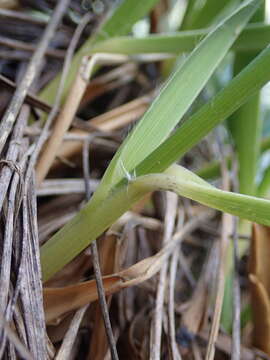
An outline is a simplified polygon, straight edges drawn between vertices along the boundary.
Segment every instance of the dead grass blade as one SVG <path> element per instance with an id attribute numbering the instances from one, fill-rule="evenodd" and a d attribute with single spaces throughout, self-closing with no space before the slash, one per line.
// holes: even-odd
<path id="1" fill-rule="evenodd" d="M 40 196 L 50 196 L 54 195 L 73 194 L 83 194 L 85 189 L 84 183 L 84 179 L 49 179 L 43 181 L 37 190 L 37 195 Z M 94 179 L 89 180 L 89 185 L 93 193 L 96 190 L 99 183 L 99 181 Z"/>
<path id="2" fill-rule="evenodd" d="M 19 338 L 10 326 L 5 320 L 1 312 L 0 314 L 0 319 L 1 327 L 3 327 L 5 331 L 5 333 L 9 340 L 14 346 L 22 357 L 27 360 L 34 360 L 33 356 L 32 355 L 29 351 L 23 344 Z"/>
<path id="3" fill-rule="evenodd" d="M 222 213 L 222 230 L 220 242 L 219 257 L 219 263 L 218 272 L 216 280 L 216 296 L 214 308 L 214 312 L 212 320 L 212 324 L 210 332 L 209 342 L 207 347 L 206 360 L 213 360 L 215 355 L 215 345 L 219 330 L 220 322 L 223 300 L 225 284 L 226 258 L 227 250 L 232 229 L 233 222 L 232 221 L 232 216 L 226 213 Z M 230 181 L 226 162 L 222 159 L 221 167 L 223 186 L 222 186 L 224 190 L 229 190 L 230 186 Z M 222 153 L 222 146 L 219 142 L 219 149 L 221 155 Z"/>
<path id="4" fill-rule="evenodd" d="M 32 106 L 37 108 L 46 112 L 48 112 L 51 110 L 51 106 L 45 102 L 40 100 L 39 98 L 34 95 L 28 92 L 25 98 L 25 103 Z M 3 86 L 7 89 L 11 91 L 17 90 L 16 89 L 16 84 L 12 81 L 1 74 L 0 75 L 0 80 L 1 86 Z"/>
<path id="5" fill-rule="evenodd" d="M 181 360 L 181 355 L 178 349 L 177 342 L 176 344 L 175 321 L 175 286 L 178 266 L 181 249 L 181 243 L 179 243 L 176 249 L 172 255 L 169 267 L 169 287 L 168 310 L 168 335 L 170 344 L 170 351 L 174 360 Z M 179 229 L 183 226 L 184 218 L 184 213 L 182 210 L 180 214 L 179 207 L 178 210 L 178 214 L 177 229 Z"/>
<path id="6" fill-rule="evenodd" d="M 72 319 L 71 323 L 62 343 L 60 348 L 55 359 L 56 360 L 66 360 L 70 358 L 70 354 L 81 323 L 87 309 L 88 309 L 89 305 L 87 304 L 76 312 L 76 313 Z"/>
<path id="7" fill-rule="evenodd" d="M 168 267 L 168 256 L 163 262 L 160 272 L 159 276 L 157 289 L 156 296 L 156 301 L 153 320 L 152 321 L 152 329 L 150 343 L 150 360 L 157 360 L 161 358 L 161 343 L 162 327 L 164 312 L 164 301 L 165 293 L 167 289 L 167 280 L 166 282 Z M 162 243 L 164 247 L 168 244 L 172 236 L 175 227 L 175 223 L 177 211 L 178 197 L 176 194 L 170 192 L 166 192 L 166 208 L 163 239 Z"/>

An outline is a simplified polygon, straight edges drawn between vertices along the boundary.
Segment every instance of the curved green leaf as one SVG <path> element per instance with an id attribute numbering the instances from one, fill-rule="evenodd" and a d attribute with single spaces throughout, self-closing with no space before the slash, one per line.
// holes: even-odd
<path id="1" fill-rule="evenodd" d="M 180 195 L 191 199 L 213 208 L 253 221 L 270 226 L 270 201 L 254 197 L 223 191 L 216 188 L 186 169 L 177 165 L 173 165 L 165 172 L 161 174 L 153 174 L 145 175 L 120 186 L 110 193 L 106 198 L 94 212 L 90 203 L 83 209 L 61 230 L 42 246 L 41 251 L 41 260 L 43 277 L 43 281 L 47 280 L 55 273 L 78 254 L 95 239 L 120 216 L 145 194 L 157 190 L 166 190 L 173 191 Z"/>
<path id="2" fill-rule="evenodd" d="M 192 116 L 180 127 L 162 144 L 145 159 L 136 169 L 137 175 L 147 174 L 146 173 L 163 171 L 171 164 L 176 161 L 195 145 L 217 125 L 229 116 L 250 98 L 254 94 L 266 84 L 270 79 L 270 46 L 259 55 L 221 91 L 198 111 Z"/>
<path id="3" fill-rule="evenodd" d="M 252 0 L 246 2 L 237 9 L 231 16 L 227 18 L 212 31 L 207 36 L 190 55 L 185 62 L 181 64 L 165 85 L 151 106 L 120 148 L 114 158 L 111 162 L 94 197 L 93 201 L 98 202 L 105 198 L 110 188 L 111 188 L 125 177 L 127 172 L 133 169 L 165 140 L 180 120 L 222 60 L 229 49 L 261 2 Z"/>

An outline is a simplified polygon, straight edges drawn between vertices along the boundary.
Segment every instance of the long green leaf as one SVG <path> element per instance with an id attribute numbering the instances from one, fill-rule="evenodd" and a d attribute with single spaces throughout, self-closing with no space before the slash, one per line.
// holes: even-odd
<path id="1" fill-rule="evenodd" d="M 125 177 L 127 172 L 135 168 L 141 161 L 161 144 L 167 137 L 180 120 L 215 70 L 245 25 L 254 13 L 260 2 L 252 0 L 246 2 L 241 6 L 229 17 L 220 24 L 211 32 L 207 36 L 190 55 L 184 63 L 179 67 L 168 81 L 149 109 L 118 151 L 102 179 L 102 182 L 94 197 L 93 201 L 99 202 L 106 197 L 108 192 L 111 188 Z"/>
<path id="2" fill-rule="evenodd" d="M 212 0 L 207 0 L 203 2 L 198 0 L 190 10 L 190 13 L 188 17 L 185 21 L 185 28 L 194 29 L 204 27 L 209 25 L 217 15 L 224 7 L 229 1 L 227 0 L 218 0 L 220 1 Z"/>
<path id="3" fill-rule="evenodd" d="M 191 117 L 179 128 L 162 144 L 139 165 L 136 170 L 137 175 L 145 174 L 151 172 L 158 172 L 163 171 L 171 164 L 176 161 L 195 145 L 217 125 L 229 116 L 250 98 L 254 94 L 266 84 L 270 79 L 270 46 L 259 55 L 238 75 L 222 90 L 210 101 Z"/>
<path id="4" fill-rule="evenodd" d="M 193 15 L 194 11 L 194 7 L 196 6 L 197 0 L 189 0 L 186 5 L 186 7 L 183 19 L 182 18 L 181 28 L 180 26 L 181 30 L 183 30 L 188 29 L 191 21 L 192 21 L 191 19 Z"/>
<path id="5" fill-rule="evenodd" d="M 270 167 L 267 167 L 264 172 L 262 178 L 261 182 L 259 183 L 258 190 L 258 196 L 262 197 L 269 198 L 269 194 L 270 180 Z"/>
<path id="6" fill-rule="evenodd" d="M 260 95 L 256 94 L 246 103 L 237 110 L 228 121 L 229 128 L 235 143 L 239 166 L 239 170 L 238 174 L 239 178 L 239 189 L 240 193 L 252 195 L 256 193 L 255 186 L 255 180 L 257 169 L 257 165 L 260 143 L 262 121 L 259 110 L 260 106 Z M 235 56 L 234 67 L 234 73 L 237 74 L 251 62 L 258 54 L 253 52 L 243 53 L 238 51 Z M 256 18 L 251 20 L 264 21 L 264 11 L 260 10 L 255 14 Z"/>
<path id="7" fill-rule="evenodd" d="M 184 31 L 172 33 L 156 34 L 149 35 L 142 38 L 138 38 L 130 36 L 116 37 L 100 42 L 91 48 L 91 53 L 105 52 L 114 53 L 119 53 L 129 55 L 133 55 L 145 53 L 169 53 L 178 54 L 184 52 L 191 52 L 197 44 L 209 33 L 210 29 L 200 29 L 198 30 Z M 247 27 L 246 27 L 232 46 L 232 50 L 243 51 L 259 51 L 265 48 L 269 44 L 270 34 L 270 26 L 262 23 L 248 25 Z"/>

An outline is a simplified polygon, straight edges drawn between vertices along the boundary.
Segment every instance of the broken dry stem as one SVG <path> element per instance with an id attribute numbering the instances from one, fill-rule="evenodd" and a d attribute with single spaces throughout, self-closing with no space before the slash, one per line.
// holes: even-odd
<path id="1" fill-rule="evenodd" d="M 38 186 L 44 179 L 49 171 L 62 143 L 64 134 L 67 132 L 77 111 L 86 89 L 91 75 L 95 66 L 98 64 L 107 64 L 125 62 L 128 60 L 128 56 L 101 54 L 97 54 L 92 57 L 84 57 L 80 68 L 78 72 L 72 88 L 71 88 L 66 101 L 55 122 L 51 136 L 45 145 L 45 146 L 38 162 L 36 170 L 37 184 Z"/>

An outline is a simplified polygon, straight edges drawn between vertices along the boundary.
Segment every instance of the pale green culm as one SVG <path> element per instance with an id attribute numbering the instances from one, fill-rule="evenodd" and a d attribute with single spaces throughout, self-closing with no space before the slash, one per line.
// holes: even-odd
<path id="1" fill-rule="evenodd" d="M 170 166 L 201 140 L 205 135 L 246 101 L 250 96 L 261 88 L 270 79 L 270 50 L 267 49 L 259 56 L 207 104 L 182 124 L 172 136 L 171 133 L 210 78 L 262 2 L 255 0 L 250 0 L 241 4 L 226 18 L 213 28 L 191 53 L 183 64 L 179 65 L 164 86 L 152 105 L 119 149 L 110 164 L 98 189 L 88 204 L 65 226 L 48 241 L 41 249 L 41 258 L 43 274 L 43 282 L 47 280 L 84 249 L 147 192 L 159 189 L 171 190 L 211 207 L 260 223 L 269 224 L 270 201 L 218 190 L 182 167 Z M 138 178 L 134 180 L 127 179 L 126 172 L 132 173 L 135 168 Z"/>

